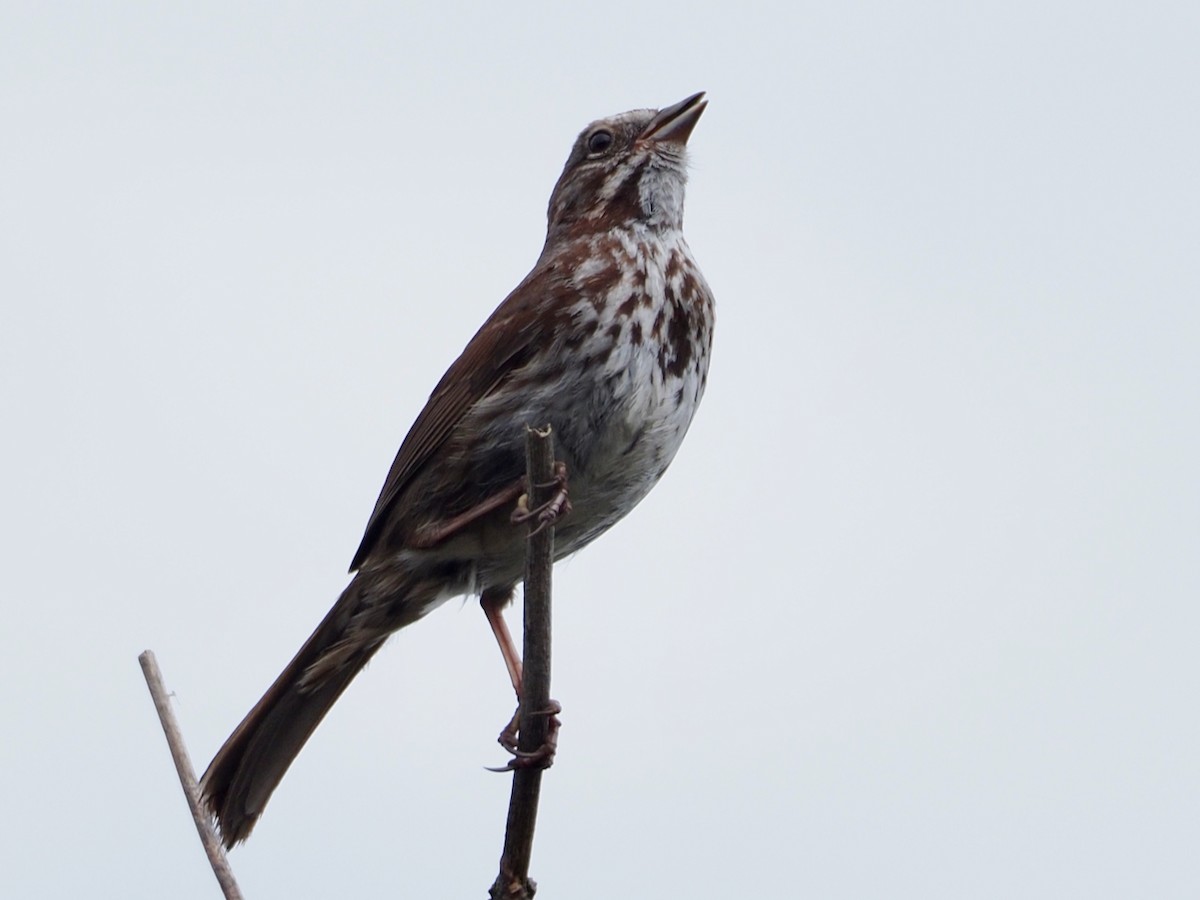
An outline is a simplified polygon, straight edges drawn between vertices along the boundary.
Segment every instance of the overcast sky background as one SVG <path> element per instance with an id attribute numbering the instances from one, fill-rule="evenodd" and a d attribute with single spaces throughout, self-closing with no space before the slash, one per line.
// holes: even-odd
<path id="1" fill-rule="evenodd" d="M 398 4 L 3 4 L 0 9 L 0 458 L 3 630 L 0 855 L 9 896 L 216 897 L 135 657 L 156 650 L 199 770 L 334 602 L 395 449 L 445 367 L 538 256 L 548 195 L 577 132 L 593 118 L 709 91 L 710 105 L 694 134 L 686 233 L 719 302 L 710 390 L 675 465 L 651 497 L 611 534 L 556 570 L 554 694 L 565 706 L 559 761 L 547 777 L 532 870 L 542 897 L 1195 898 L 1200 824 L 1200 364 L 1200 16 L 1194 3 L 1008 3 L 557 4 L 411 11 Z M 231 856 L 247 897 L 483 897 L 497 870 L 509 785 L 494 736 L 513 710 L 511 692 L 483 617 L 473 601 L 449 604 L 391 642 L 337 706 L 286 777 L 250 841 Z"/>

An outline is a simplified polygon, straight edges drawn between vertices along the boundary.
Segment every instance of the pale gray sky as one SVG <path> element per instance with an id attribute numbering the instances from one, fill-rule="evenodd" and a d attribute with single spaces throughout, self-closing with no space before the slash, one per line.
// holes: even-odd
<path id="1" fill-rule="evenodd" d="M 334 601 L 395 448 L 446 365 L 537 257 L 546 201 L 576 132 L 592 118 L 709 91 L 710 106 L 695 132 L 686 232 L 719 302 L 710 391 L 672 471 L 628 521 L 556 572 L 554 695 L 565 705 L 559 762 L 547 777 L 532 873 L 544 897 L 1195 898 L 1200 771 L 1200 479 L 1200 183 L 1200 19 L 1192 3 L 647 4 L 414 9 L 395 4 L 285 5 L 7 4 L 0 10 L 0 389 L 6 650 L 0 657 L 5 733 L 0 749 L 0 856 L 10 896 L 214 897 L 217 892 L 184 807 L 135 657 L 156 650 L 200 769 Z M 452 603 L 394 640 L 319 728 L 233 863 L 248 897 L 485 897 L 499 854 L 509 779 L 482 771 L 504 759 L 493 738 L 512 710 L 510 691 L 482 614 Z"/>

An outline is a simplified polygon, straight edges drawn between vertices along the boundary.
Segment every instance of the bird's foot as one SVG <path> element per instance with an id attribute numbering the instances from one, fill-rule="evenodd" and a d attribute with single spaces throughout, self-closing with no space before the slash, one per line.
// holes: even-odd
<path id="1" fill-rule="evenodd" d="M 562 710 L 561 704 L 551 699 L 547 708 L 533 714 L 548 716 L 546 736 L 541 746 L 532 751 L 521 751 L 518 746 L 518 740 L 521 711 L 519 707 L 510 721 L 500 733 L 498 741 L 513 757 L 504 767 L 489 767 L 489 771 L 502 772 L 525 768 L 549 768 L 553 763 L 557 748 L 558 733 L 562 724 L 557 716 Z"/>
<path id="2" fill-rule="evenodd" d="M 517 506 L 510 516 L 510 520 L 515 524 L 524 523 L 536 518 L 539 524 L 530 535 L 535 534 L 547 527 L 554 525 L 557 520 L 569 514 L 572 509 L 568 494 L 567 464 L 557 460 L 554 467 L 554 478 L 551 482 L 535 485 L 540 488 L 553 486 L 557 488 L 551 499 L 530 510 L 528 494 L 522 494 L 517 501 Z"/>

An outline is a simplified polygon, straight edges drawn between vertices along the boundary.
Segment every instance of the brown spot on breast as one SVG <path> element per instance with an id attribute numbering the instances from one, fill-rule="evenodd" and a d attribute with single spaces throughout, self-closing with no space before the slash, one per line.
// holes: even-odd
<path id="1" fill-rule="evenodd" d="M 664 273 L 666 280 L 670 281 L 681 271 L 682 267 L 681 257 L 679 253 L 671 253 L 668 258 Z"/>
<path id="2" fill-rule="evenodd" d="M 676 376 L 682 375 L 692 358 L 693 344 L 692 337 L 690 333 L 688 312 L 678 298 L 672 296 L 673 305 L 671 319 L 668 326 L 665 345 L 670 347 L 673 355 L 671 361 L 665 368 L 665 374 Z"/>
<path id="3" fill-rule="evenodd" d="M 637 307 L 639 299 L 639 294 L 635 292 L 630 294 L 628 298 L 619 305 L 617 311 L 618 315 L 626 317 L 630 316 Z"/>
<path id="4" fill-rule="evenodd" d="M 664 378 L 682 376 L 693 362 L 696 356 L 705 352 L 707 324 L 703 300 L 696 295 L 696 282 L 689 272 L 685 271 L 679 291 L 673 288 L 668 283 L 664 305 L 659 311 L 654 323 L 653 335 L 661 341 L 658 360 Z M 678 272 L 678 257 L 672 254 L 672 261 L 677 263 Z"/>
<path id="5" fill-rule="evenodd" d="M 681 295 L 690 299 L 694 302 L 701 296 L 700 288 L 696 278 L 696 271 L 689 266 L 683 273 L 680 286 L 680 291 Z M 672 262 L 678 263 L 678 256 L 672 255 Z"/>
<path id="6" fill-rule="evenodd" d="M 630 328 L 630 341 L 636 346 L 641 345 L 643 338 L 641 322 L 633 321 Z"/>

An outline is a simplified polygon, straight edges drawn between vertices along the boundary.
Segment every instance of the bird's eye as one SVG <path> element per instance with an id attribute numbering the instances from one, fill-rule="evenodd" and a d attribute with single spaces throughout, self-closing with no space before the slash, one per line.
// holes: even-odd
<path id="1" fill-rule="evenodd" d="M 614 141 L 613 133 L 605 129 L 601 129 L 594 132 L 588 137 L 587 144 L 588 151 L 590 155 L 599 155 L 604 153 L 610 148 Z"/>

